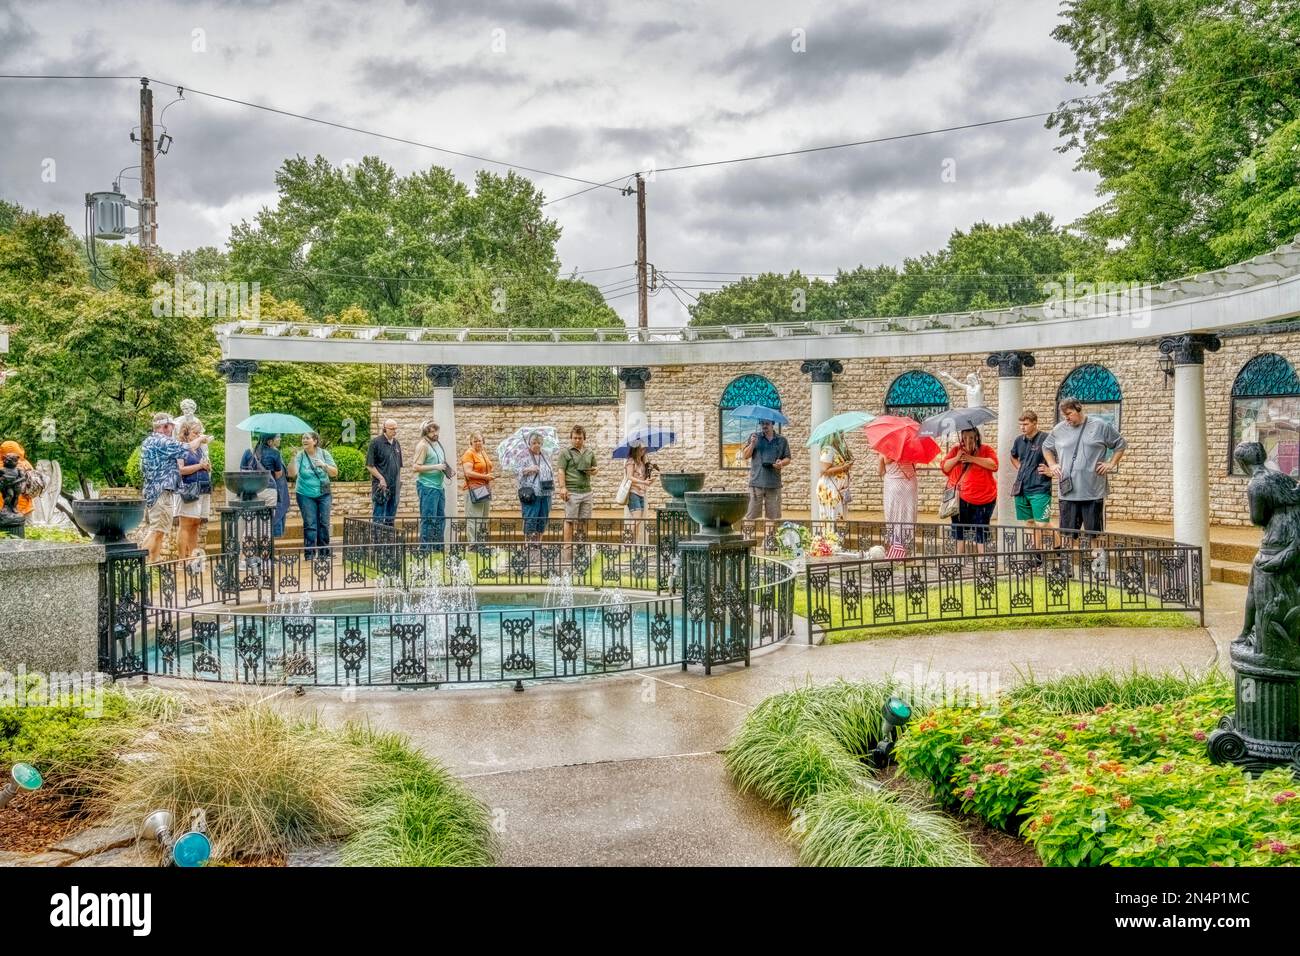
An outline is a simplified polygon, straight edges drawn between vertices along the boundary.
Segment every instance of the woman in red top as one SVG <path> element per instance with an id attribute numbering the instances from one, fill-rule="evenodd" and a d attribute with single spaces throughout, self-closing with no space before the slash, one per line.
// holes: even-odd
<path id="1" fill-rule="evenodd" d="M 948 484 L 957 488 L 959 511 L 953 518 L 953 536 L 957 541 L 968 540 L 976 543 L 978 551 L 983 552 L 991 516 L 997 497 L 997 488 L 994 474 L 998 468 L 996 453 L 992 447 L 983 444 L 978 430 L 972 428 L 961 432 L 959 443 L 950 450 L 940 466 L 948 478 Z"/>

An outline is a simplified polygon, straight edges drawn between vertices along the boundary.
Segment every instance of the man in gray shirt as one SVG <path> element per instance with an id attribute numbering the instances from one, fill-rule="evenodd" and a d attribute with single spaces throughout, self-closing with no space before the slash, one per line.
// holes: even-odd
<path id="1" fill-rule="evenodd" d="M 768 519 L 779 520 L 781 516 L 781 505 L 782 471 L 792 460 L 789 443 L 785 437 L 775 433 L 774 422 L 765 420 L 760 422 L 760 431 L 751 434 L 742 449 L 741 457 L 750 462 L 749 503 L 746 518 L 750 520 L 757 519 L 765 515 Z M 766 522 L 760 526 L 764 537 L 766 536 Z"/>
<path id="2" fill-rule="evenodd" d="M 1060 503 L 1060 528 L 1067 537 L 1078 537 L 1079 531 L 1099 533 L 1104 529 L 1104 504 L 1108 489 L 1107 475 L 1118 466 L 1125 453 L 1126 442 L 1114 427 L 1100 418 L 1085 415 L 1078 399 L 1066 398 L 1058 405 L 1063 419 L 1052 430 L 1042 445 L 1043 458 L 1058 484 Z M 1113 456 L 1107 461 L 1107 451 L 1113 451 Z"/>

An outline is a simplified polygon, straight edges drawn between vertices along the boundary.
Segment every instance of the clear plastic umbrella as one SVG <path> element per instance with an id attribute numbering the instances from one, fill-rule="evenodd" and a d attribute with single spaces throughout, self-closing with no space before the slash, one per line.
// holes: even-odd
<path id="1" fill-rule="evenodd" d="M 549 456 L 559 450 L 559 443 L 555 428 L 549 426 L 526 426 L 518 429 L 497 446 L 497 458 L 503 470 L 516 474 L 529 464 L 531 460 L 529 437 L 535 433 L 542 435 L 542 453 Z"/>

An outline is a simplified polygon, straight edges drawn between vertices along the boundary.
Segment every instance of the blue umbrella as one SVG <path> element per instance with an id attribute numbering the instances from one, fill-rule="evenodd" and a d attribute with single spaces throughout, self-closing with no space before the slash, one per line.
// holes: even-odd
<path id="1" fill-rule="evenodd" d="M 251 416 L 239 423 L 236 427 L 240 430 L 268 435 L 285 434 L 301 434 L 315 430 L 296 415 L 281 413 L 260 413 Z"/>
<path id="2" fill-rule="evenodd" d="M 805 445 L 810 448 L 823 443 L 834 434 L 854 430 L 874 420 L 876 416 L 863 411 L 850 411 L 829 418 L 814 429 Z"/>
<path id="3" fill-rule="evenodd" d="M 626 441 L 612 452 L 613 459 L 623 459 L 629 457 L 631 448 L 638 445 L 644 446 L 648 452 L 654 452 L 676 441 L 676 436 L 674 432 L 668 429 L 652 428 L 643 428 L 635 431 L 627 436 Z"/>
<path id="4" fill-rule="evenodd" d="M 737 417 L 768 421 L 783 425 L 788 423 L 788 419 L 779 411 L 762 405 L 741 405 L 730 411 Z"/>

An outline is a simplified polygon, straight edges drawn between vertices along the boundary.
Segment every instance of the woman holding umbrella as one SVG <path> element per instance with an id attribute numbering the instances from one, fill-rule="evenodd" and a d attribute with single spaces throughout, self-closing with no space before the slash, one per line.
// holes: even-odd
<path id="1" fill-rule="evenodd" d="M 548 522 L 554 487 L 554 471 L 543 449 L 543 434 L 535 431 L 528 436 L 528 455 L 520 470 L 519 495 L 526 539 L 532 541 L 538 541 Z"/>
<path id="2" fill-rule="evenodd" d="M 932 462 L 941 450 L 933 438 L 920 434 L 920 423 L 908 417 L 887 415 L 876 418 L 865 430 L 869 446 L 880 455 L 879 473 L 883 477 L 884 509 L 892 551 L 904 552 L 912 546 L 917 513 L 918 487 L 915 465 Z"/>
<path id="3" fill-rule="evenodd" d="M 819 510 L 818 521 L 833 522 L 844 519 L 850 496 L 850 477 L 854 459 L 851 451 L 845 442 L 843 432 L 835 432 L 822 445 L 819 459 L 820 473 L 816 487 Z"/>
<path id="4" fill-rule="evenodd" d="M 625 477 L 630 483 L 630 489 L 627 500 L 627 518 L 634 522 L 634 539 L 637 544 L 645 544 L 645 518 L 646 500 L 652 476 L 657 467 L 648 460 L 646 446 L 640 442 L 630 446 L 625 467 Z"/>
<path id="5" fill-rule="evenodd" d="M 942 470 L 949 476 L 948 485 L 957 489 L 958 511 L 953 517 L 953 536 L 957 541 L 970 540 L 974 542 L 978 551 L 982 554 L 987 537 L 988 528 L 998 492 L 994 475 L 998 468 L 996 452 L 992 447 L 984 444 L 977 428 L 964 428 L 960 434 L 960 443 L 952 448 L 942 462 Z"/>
<path id="6" fill-rule="evenodd" d="M 265 505 L 274 508 L 272 535 L 279 538 L 283 533 L 285 517 L 288 510 L 286 469 L 279 448 L 281 435 L 253 432 L 253 448 L 244 451 L 240 464 L 240 471 L 268 471 L 271 477 L 271 484 L 258 495 Z"/>

